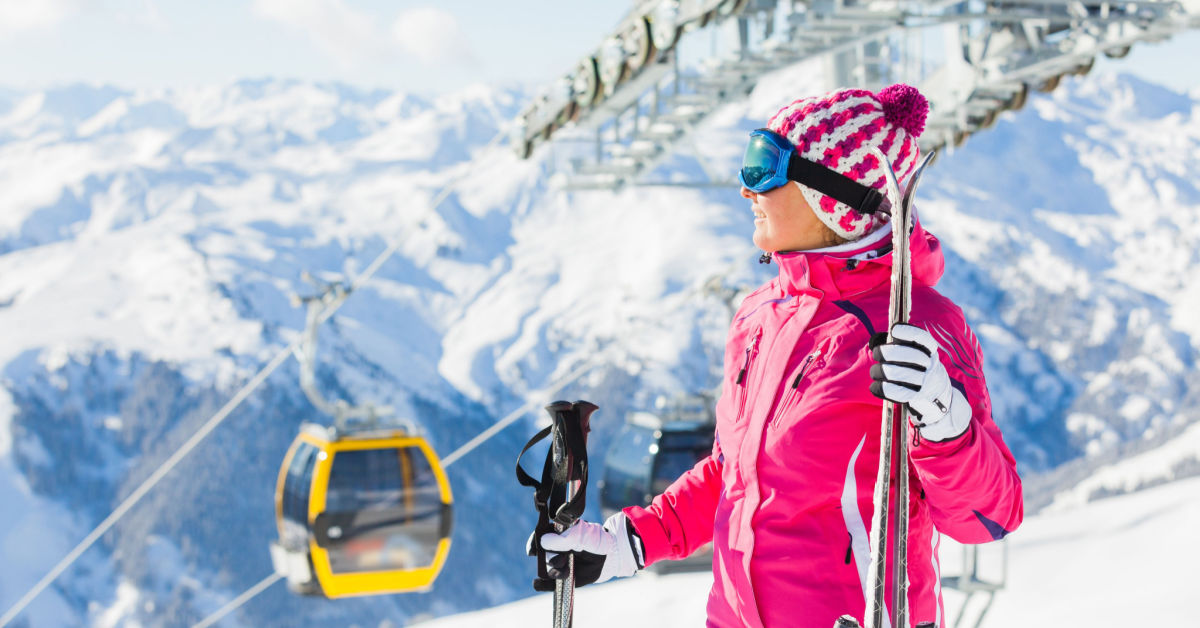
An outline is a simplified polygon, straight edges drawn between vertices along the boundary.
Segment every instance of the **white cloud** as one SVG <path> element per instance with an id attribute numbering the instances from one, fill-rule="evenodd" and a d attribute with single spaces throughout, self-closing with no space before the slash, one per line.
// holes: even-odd
<path id="1" fill-rule="evenodd" d="M 423 7 L 409 10 L 401 13 L 394 22 L 392 32 L 396 41 L 404 52 L 428 65 L 458 64 L 463 65 L 473 62 L 476 57 L 472 51 L 469 41 L 461 29 L 456 16 L 446 11 L 431 7 Z"/>
<path id="2" fill-rule="evenodd" d="M 79 8 L 78 3 L 73 0 L 0 0 L 0 37 L 24 31 L 38 29 L 53 26 L 78 12 Z"/>
<path id="3" fill-rule="evenodd" d="M 348 67 L 365 62 L 399 55 L 413 59 L 427 66 L 466 65 L 477 59 L 454 14 L 438 8 L 422 7 L 401 12 L 392 23 L 391 32 L 386 32 L 383 22 L 366 12 L 348 6 L 344 0 L 254 0 L 253 10 L 258 16 L 281 24 L 308 37 L 316 45 Z"/>
<path id="4" fill-rule="evenodd" d="M 134 24 L 149 31 L 159 33 L 166 33 L 170 31 L 171 27 L 169 22 L 162 13 L 155 0 L 126 0 L 125 4 L 129 6 L 120 10 L 116 13 L 116 20 Z"/>
<path id="5" fill-rule="evenodd" d="M 386 52 L 388 44 L 368 14 L 348 7 L 342 0 L 254 0 L 253 11 L 261 17 L 281 23 L 308 36 L 313 42 L 347 66 L 353 65 Z"/>

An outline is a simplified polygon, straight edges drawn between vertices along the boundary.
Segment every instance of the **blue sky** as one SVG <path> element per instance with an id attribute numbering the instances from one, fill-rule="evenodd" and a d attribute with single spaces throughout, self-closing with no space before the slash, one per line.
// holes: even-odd
<path id="1" fill-rule="evenodd" d="M 427 92 L 444 91 L 475 82 L 514 81 L 542 83 L 564 73 L 591 49 L 632 4 L 632 0 L 439 0 L 75 0 L 0 0 L 0 85 L 23 89 L 81 81 L 129 87 L 151 87 L 226 82 L 245 77 L 288 77 L 322 80 L 335 79 L 355 84 Z M 1102 62 L 1100 67 L 1128 71 L 1179 90 L 1200 87 L 1200 64 L 1180 64 L 1179 59 L 1200 59 L 1200 32 L 1192 31 L 1165 43 L 1140 45 L 1122 62 Z"/>
<path id="2" fill-rule="evenodd" d="M 0 85 L 22 88 L 83 80 L 135 87 L 222 82 L 248 77 L 290 77 L 337 81 L 426 92 L 441 91 L 480 81 L 512 80 L 540 82 L 568 70 L 630 6 L 628 0 L 581 2 L 542 0 L 469 1 L 335 0 L 0 0 Z"/>

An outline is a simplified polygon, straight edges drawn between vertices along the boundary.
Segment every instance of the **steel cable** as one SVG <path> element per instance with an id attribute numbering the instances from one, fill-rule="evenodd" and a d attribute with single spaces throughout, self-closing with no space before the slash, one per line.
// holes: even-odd
<path id="1" fill-rule="evenodd" d="M 599 364 L 606 352 L 602 351 L 580 364 L 547 388 L 530 395 L 531 399 L 504 417 L 444 458 L 442 464 L 443 468 L 447 468 L 512 423 L 540 405 L 544 405 L 546 398 L 578 380 L 586 373 Z M 241 606 L 284 577 L 274 573 L 253 586 L 191 628 L 207 628 Z"/>
<path id="2" fill-rule="evenodd" d="M 299 347 L 301 340 L 297 339 L 280 351 L 261 369 L 215 414 L 177 450 L 165 461 L 115 509 L 21 598 L 0 617 L 0 628 L 7 625 L 21 613 L 31 602 L 135 505 L 240 404 Z M 402 242 L 397 238 L 366 267 L 350 284 L 350 295 L 357 288 L 365 284 L 400 247 Z M 438 207 L 449 195 L 462 179 L 457 177 L 444 186 L 431 202 L 430 211 Z M 332 303 L 322 314 L 318 322 L 325 322 L 346 302 L 345 298 Z M 506 135 L 503 127 L 481 150 L 486 151 L 496 146 Z"/>

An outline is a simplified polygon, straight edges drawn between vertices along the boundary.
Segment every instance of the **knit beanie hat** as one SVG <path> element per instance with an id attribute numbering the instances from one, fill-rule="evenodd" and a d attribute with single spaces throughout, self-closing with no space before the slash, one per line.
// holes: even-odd
<path id="1" fill-rule="evenodd" d="M 820 96 L 800 99 L 783 108 L 770 118 L 766 127 L 792 141 L 798 156 L 836 171 L 861 183 L 883 191 L 893 206 L 899 206 L 900 200 L 888 194 L 885 175 L 871 147 L 878 148 L 888 159 L 902 187 L 918 162 L 919 152 L 917 140 L 924 128 L 929 106 L 927 100 L 916 88 L 901 83 L 883 89 L 877 94 L 861 89 L 843 89 Z M 881 213 L 861 214 L 849 206 L 800 183 L 801 192 L 820 220 L 841 237 L 851 241 L 859 239 L 887 221 L 890 217 Z"/>

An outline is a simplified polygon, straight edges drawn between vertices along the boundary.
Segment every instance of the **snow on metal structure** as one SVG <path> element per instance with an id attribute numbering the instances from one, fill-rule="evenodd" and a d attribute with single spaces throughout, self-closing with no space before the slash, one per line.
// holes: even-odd
<path id="1" fill-rule="evenodd" d="M 1135 43 L 1164 40 L 1185 29 L 1200 26 L 1200 4 L 1191 0 L 1187 11 L 1179 2 L 1109 0 L 639 0 L 598 47 L 521 111 L 510 141 L 519 155 L 527 158 L 538 145 L 554 139 L 582 139 L 595 144 L 585 157 L 577 150 L 566 177 L 567 188 L 613 189 L 623 185 L 664 184 L 648 176 L 706 116 L 723 103 L 746 97 L 764 74 L 798 62 L 819 59 L 826 63 L 828 87 L 851 86 L 875 89 L 898 81 L 918 86 L 930 99 L 931 110 L 922 148 L 958 147 L 971 134 L 991 126 L 1002 111 L 1023 107 L 1031 90 L 1052 91 L 1066 74 L 1087 74 L 1098 55 L 1122 58 Z M 728 53 L 707 55 L 681 69 L 680 43 L 696 31 L 736 24 L 736 41 Z M 735 185 L 731 176 L 708 174 L 709 180 L 686 185 Z"/>

